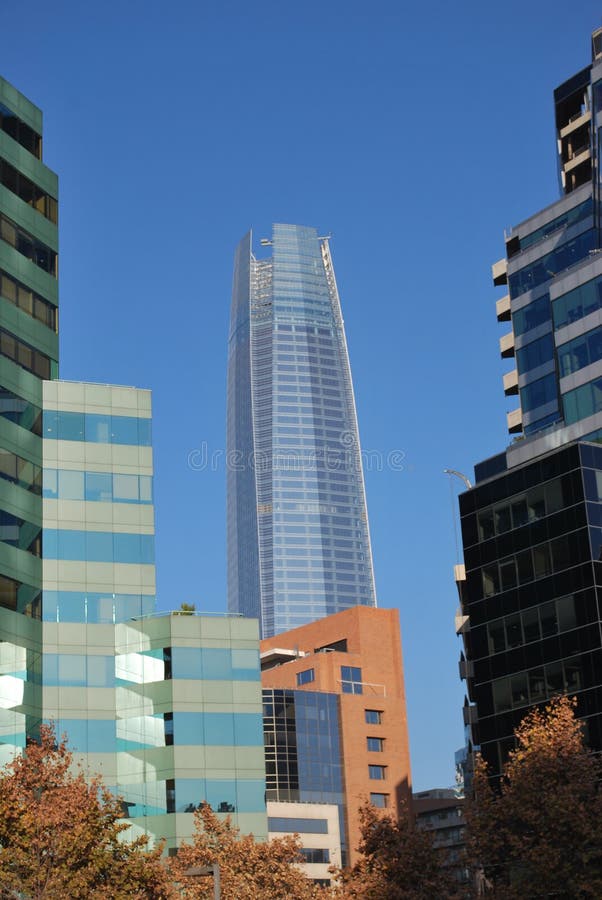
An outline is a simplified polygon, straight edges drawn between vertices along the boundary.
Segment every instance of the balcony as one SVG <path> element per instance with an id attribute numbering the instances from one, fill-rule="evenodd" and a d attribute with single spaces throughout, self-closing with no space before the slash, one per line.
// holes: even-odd
<path id="1" fill-rule="evenodd" d="M 514 369 L 503 376 L 503 380 L 504 392 L 506 396 L 511 396 L 518 395 L 519 391 L 518 384 L 518 374 L 517 369 Z"/>
<path id="2" fill-rule="evenodd" d="M 570 159 L 563 165 L 563 172 L 568 173 L 579 166 L 583 163 L 591 158 L 591 154 L 589 142 L 583 146 L 579 147 L 572 151 Z"/>
<path id="3" fill-rule="evenodd" d="M 496 314 L 498 322 L 505 322 L 511 320 L 511 312 L 510 295 L 506 294 L 496 302 Z"/>
<path id="4" fill-rule="evenodd" d="M 515 356 L 514 336 L 514 332 L 511 331 L 501 337 L 499 342 L 501 358 L 511 358 Z"/>
<path id="5" fill-rule="evenodd" d="M 505 257 L 492 265 L 492 274 L 493 282 L 495 286 L 507 285 L 507 260 Z"/>
<path id="6" fill-rule="evenodd" d="M 465 633 L 470 629 L 469 616 L 464 615 L 461 605 L 457 609 L 455 616 L 455 630 L 457 635 Z"/>
<path id="7" fill-rule="evenodd" d="M 469 705 L 466 703 L 463 707 L 463 720 L 465 726 L 477 724 L 478 718 L 477 707 Z"/>
<path id="8" fill-rule="evenodd" d="M 459 661 L 459 672 L 460 678 L 464 680 L 468 678 L 474 678 L 474 664 L 472 660 L 468 660 L 464 658 L 462 653 L 462 657 Z"/>
<path id="9" fill-rule="evenodd" d="M 559 135 L 561 140 L 588 123 L 591 119 L 591 114 L 590 110 L 587 110 L 582 113 L 580 112 L 574 115 L 570 120 L 568 124 L 561 129 Z"/>
<path id="10" fill-rule="evenodd" d="M 522 433 L 522 411 L 520 407 L 507 413 L 507 422 L 508 432 L 511 434 L 515 434 Z"/>

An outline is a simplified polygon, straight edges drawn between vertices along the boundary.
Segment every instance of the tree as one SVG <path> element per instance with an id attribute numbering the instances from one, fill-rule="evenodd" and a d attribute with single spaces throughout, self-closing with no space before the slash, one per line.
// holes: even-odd
<path id="1" fill-rule="evenodd" d="M 190 604 L 182 602 L 179 610 L 173 612 L 174 615 L 193 615 L 196 611 L 196 604 Z"/>
<path id="2" fill-rule="evenodd" d="M 475 770 L 473 799 L 467 804 L 468 852 L 475 869 L 482 867 L 489 888 L 494 896 L 508 900 L 548 897 L 567 898 L 602 898 L 602 797 L 599 787 L 601 772 L 600 763 L 584 743 L 581 725 L 574 715 L 575 700 L 557 697 L 542 711 L 535 709 L 525 717 L 515 733 L 517 745 L 505 767 L 499 791 L 492 789 L 484 762 L 478 758 Z"/>
<path id="3" fill-rule="evenodd" d="M 358 849 L 362 856 L 350 869 L 339 871 L 340 896 L 347 900 L 428 900 L 458 897 L 458 885 L 454 878 L 442 865 L 442 859 L 433 846 L 432 837 L 428 832 L 418 829 L 407 812 L 397 821 L 389 815 L 380 813 L 367 802 L 360 809 L 361 829 L 361 840 Z"/>
<path id="4" fill-rule="evenodd" d="M 64 740 L 56 744 L 53 728 L 41 726 L 39 743 L 32 743 L 0 772 L 0 895 L 2 899 L 21 897 L 31 900 L 100 900 L 130 898 L 147 898 L 151 900 L 167 900 L 176 896 L 171 887 L 167 871 L 160 860 L 162 847 L 147 853 L 145 837 L 128 843 L 119 839 L 127 824 L 119 821 L 123 814 L 120 802 L 103 786 L 100 777 L 86 779 L 81 768 L 74 771 L 72 756 Z"/>
<path id="5" fill-rule="evenodd" d="M 223 900 L 311 900 L 324 896 L 324 892 L 310 881 L 296 865 L 302 861 L 299 840 L 295 837 L 274 839 L 265 843 L 256 842 L 253 835 L 240 836 L 240 831 L 232 822 L 230 816 L 222 821 L 207 804 L 203 804 L 195 811 L 195 829 L 192 844 L 183 844 L 172 864 L 173 877 L 184 887 L 186 897 L 195 900 L 208 900 L 213 897 L 212 876 L 190 879 L 183 874 L 190 868 L 219 864 L 222 896 Z"/>

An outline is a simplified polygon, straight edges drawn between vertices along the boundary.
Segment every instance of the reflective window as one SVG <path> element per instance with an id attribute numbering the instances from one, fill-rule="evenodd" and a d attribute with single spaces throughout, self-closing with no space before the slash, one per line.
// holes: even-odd
<path id="1" fill-rule="evenodd" d="M 368 765 L 369 778 L 375 780 L 384 780 L 386 776 L 386 767 L 381 765 Z"/>
<path id="2" fill-rule="evenodd" d="M 173 730 L 175 743 L 179 745 L 235 746 L 263 746 L 263 725 L 261 713 L 233 713 L 215 712 L 195 713 L 173 712 Z"/>
<path id="3" fill-rule="evenodd" d="M 389 795 L 382 793 L 370 792 L 370 802 L 372 806 L 379 808 L 387 808 L 389 805 Z"/>
<path id="4" fill-rule="evenodd" d="M 73 749 L 82 753 L 93 752 L 99 752 L 114 753 L 116 749 L 116 722 L 113 718 L 105 720 L 60 718 L 52 723 L 58 736 L 66 735 L 68 744 Z"/>
<path id="5" fill-rule="evenodd" d="M 0 268 L 0 295 L 31 317 L 57 332 L 57 308 Z"/>
<path id="6" fill-rule="evenodd" d="M 26 551 L 37 557 L 41 557 L 41 543 L 42 529 L 37 525 L 27 521 L 0 509 L 0 541 L 15 548 Z"/>
<path id="7" fill-rule="evenodd" d="M 487 624 L 488 646 L 490 654 L 497 653 L 559 633 L 578 627 L 575 598 L 580 595 L 570 594 L 559 599 L 551 601 L 493 621 Z"/>
<path id="8" fill-rule="evenodd" d="M 41 494 L 41 485 L 42 471 L 40 467 L 29 461 L 8 451 L 0 449 L 0 478 L 17 485 L 35 494 Z"/>
<path id="9" fill-rule="evenodd" d="M 564 409 L 564 416 L 566 424 L 570 424 L 592 415 L 602 410 L 602 377 L 579 387 L 572 391 L 565 393 L 562 398 Z"/>
<path id="10" fill-rule="evenodd" d="M 586 257 L 590 250 L 595 249 L 596 239 L 596 231 L 592 228 L 573 240 L 561 245 L 534 262 L 517 271 L 508 277 L 508 281 L 511 297 L 515 298 L 526 291 L 531 290 L 546 282 L 578 261 Z"/>
<path id="11" fill-rule="evenodd" d="M 367 737 L 367 750 L 371 752 L 384 752 L 384 739 L 379 737 Z"/>
<path id="12" fill-rule="evenodd" d="M 0 328 L 0 355 L 7 357 L 18 365 L 42 379 L 46 380 L 50 379 L 52 369 L 56 367 L 48 356 L 17 338 L 9 332 Z"/>
<path id="13" fill-rule="evenodd" d="M 0 158 L 0 183 L 26 203 L 35 209 L 54 224 L 57 224 L 58 212 L 57 200 L 46 193 L 30 179 L 14 167 L 5 159 Z"/>
<path id="14" fill-rule="evenodd" d="M 247 680 L 256 681 L 260 680 L 259 656 L 258 651 L 254 650 L 219 648 L 192 648 L 174 647 L 172 651 L 172 669 L 174 678 L 206 680 Z"/>
<path id="15" fill-rule="evenodd" d="M 95 443 L 109 443 L 129 445 L 151 446 L 151 419 L 122 416 L 114 416 L 77 412 L 44 410 L 44 438 L 85 441 Z"/>
<path id="16" fill-rule="evenodd" d="M 297 673 L 296 680 L 297 686 L 301 686 L 313 682 L 315 679 L 315 670 L 311 668 Z"/>
<path id="17" fill-rule="evenodd" d="M 155 596 L 151 595 L 108 594 L 89 592 L 67 591 L 45 591 L 43 597 L 43 619 L 47 621 L 103 624 L 123 622 L 135 618 L 150 614 L 155 611 Z"/>
<path id="18" fill-rule="evenodd" d="M 512 327 L 515 335 L 520 335 L 550 320 L 552 315 L 549 294 L 548 292 L 512 314 Z"/>
<path id="19" fill-rule="evenodd" d="M 557 390 L 555 374 L 550 374 L 527 385 L 520 389 L 521 407 L 524 413 L 544 405 L 557 399 Z"/>
<path id="20" fill-rule="evenodd" d="M 599 276 L 553 300 L 552 309 L 555 331 L 586 316 L 602 307 L 602 276 Z"/>
<path id="21" fill-rule="evenodd" d="M 41 408 L 29 402 L 10 391 L 5 388 L 0 388 L 0 417 L 4 418 L 35 434 L 41 436 L 42 432 L 42 412 Z"/>
<path id="22" fill-rule="evenodd" d="M 57 253 L 27 232 L 3 214 L 0 214 L 0 238 L 36 265 L 51 275 L 57 278 Z"/>
<path id="23" fill-rule="evenodd" d="M 520 238 L 520 249 L 521 251 L 544 239 L 561 228 L 567 227 L 581 221 L 591 215 L 593 211 L 593 202 L 591 196 L 584 201 L 541 227 Z"/>
<path id="24" fill-rule="evenodd" d="M 109 656 L 72 654 L 44 654 L 43 665 L 44 683 L 51 686 L 113 687 L 115 683 L 115 659 L 113 655 Z"/>
<path id="25" fill-rule="evenodd" d="M 152 480 L 151 476 L 126 475 L 51 469 L 47 467 L 44 471 L 43 497 L 50 499 L 67 499 L 127 503 L 152 503 Z"/>
<path id="26" fill-rule="evenodd" d="M 98 532 L 61 529 L 44 529 L 44 554 L 46 558 L 95 562 L 108 562 L 136 564 L 151 564 L 154 559 L 154 537 L 150 535 L 131 534 L 116 532 Z"/>
<path id="27" fill-rule="evenodd" d="M 363 694 L 362 671 L 360 667 L 341 666 L 341 689 L 343 693 L 359 694 Z"/>
<path id="28" fill-rule="evenodd" d="M 519 374 L 523 374 L 530 370 L 554 359 L 554 341 L 552 333 L 548 333 L 542 337 L 524 346 L 516 351 L 517 366 Z"/>
<path id="29" fill-rule="evenodd" d="M 597 328 L 562 345 L 558 349 L 558 357 L 561 378 L 602 359 L 602 328 Z"/>
<path id="30" fill-rule="evenodd" d="M 492 684 L 492 694 L 495 713 L 505 712 L 511 709 L 541 702 L 557 693 L 569 693 L 579 691 L 583 685 L 582 671 L 583 667 L 581 657 L 577 656 L 569 659 L 555 662 L 496 680 Z"/>

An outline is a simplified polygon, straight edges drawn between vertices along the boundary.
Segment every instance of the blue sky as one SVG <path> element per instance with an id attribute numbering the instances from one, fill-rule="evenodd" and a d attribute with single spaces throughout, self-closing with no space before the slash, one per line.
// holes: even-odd
<path id="1" fill-rule="evenodd" d="M 333 236 L 331 245 L 344 312 L 364 451 L 403 453 L 403 467 L 365 473 L 379 604 L 400 608 L 414 786 L 416 790 L 453 783 L 453 751 L 463 743 L 457 640 L 453 625 L 457 597 L 451 571 L 457 554 L 448 466 L 472 475 L 472 464 L 506 447 L 505 414 L 514 404 L 502 394 L 501 375 L 510 367 L 499 359 L 495 301 L 501 292 L 491 286 L 490 265 L 504 253 L 503 230 L 557 199 L 552 89 L 590 61 L 589 35 L 602 21 L 599 3 L 583 0 L 569 9 L 555 0 L 410 4 L 399 0 L 286 2 L 109 0 L 94 5 L 76 0 L 0 0 L 3 41 L 1 73 L 45 111 L 45 161 L 61 175 L 61 377 L 133 385 L 153 389 L 159 604 L 164 609 L 191 601 L 201 610 L 225 609 L 225 476 L 223 464 L 200 471 L 189 466 L 190 453 L 205 446 L 211 454 L 224 448 L 226 348 L 233 248 L 248 227 L 267 237 L 273 221 L 314 225 Z"/>

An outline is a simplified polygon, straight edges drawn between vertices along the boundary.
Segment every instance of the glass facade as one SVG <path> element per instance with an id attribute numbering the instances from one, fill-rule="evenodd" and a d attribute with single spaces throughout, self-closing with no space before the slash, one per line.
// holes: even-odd
<path id="1" fill-rule="evenodd" d="M 339 700 L 337 695 L 322 692 L 300 691 L 277 689 L 263 689 L 263 720 L 266 767 L 266 796 L 268 801 L 336 804 L 339 809 L 339 817 L 342 854 L 345 859 L 347 845 L 344 812 L 344 794 L 339 723 Z M 274 828 L 270 820 L 269 831 L 287 831 L 291 828 Z M 294 830 L 303 831 L 306 826 Z"/>
<path id="2" fill-rule="evenodd" d="M 559 692 L 576 696 L 590 746 L 602 751 L 602 641 L 601 636 L 602 565 L 602 447 L 584 443 L 570 445 L 523 467 L 517 467 L 461 495 L 460 501 L 466 580 L 462 585 L 462 609 L 471 624 L 463 633 L 466 656 L 472 663 L 467 675 L 468 697 L 477 706 L 477 720 L 471 723 L 472 743 L 479 747 L 493 774 L 499 774 L 513 742 L 513 732 L 529 707 L 544 702 Z"/>
<path id="3" fill-rule="evenodd" d="M 227 412 L 228 458 L 228 610 L 260 617 L 263 638 L 357 605 L 375 605 L 375 593 L 359 439 L 349 363 L 339 300 L 327 239 L 320 239 L 314 228 L 275 224 L 271 241 L 272 257 L 258 260 L 253 254 L 250 234 L 243 239 L 236 253 L 230 332 Z"/>
<path id="4" fill-rule="evenodd" d="M 42 715 L 42 497 L 41 492 L 42 450 L 41 428 L 42 380 L 58 377 L 58 345 L 57 324 L 58 286 L 56 274 L 58 241 L 57 218 L 58 178 L 42 161 L 42 112 L 0 77 L 0 337 L 0 762 L 6 762 L 36 734 Z"/>

